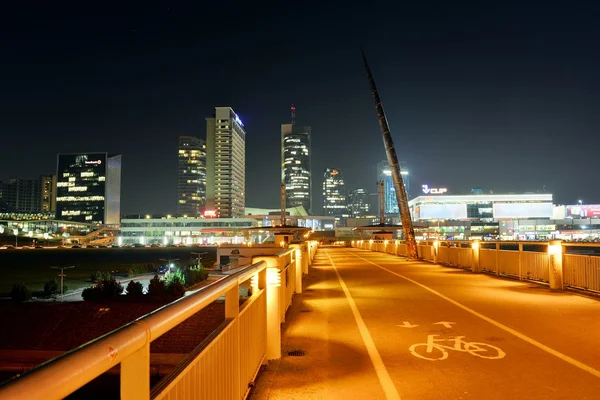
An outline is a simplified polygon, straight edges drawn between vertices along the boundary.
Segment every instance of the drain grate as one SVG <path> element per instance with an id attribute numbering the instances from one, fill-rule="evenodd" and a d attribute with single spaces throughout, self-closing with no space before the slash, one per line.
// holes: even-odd
<path id="1" fill-rule="evenodd" d="M 288 356 L 299 357 L 304 356 L 306 354 L 304 350 L 295 350 L 287 352 Z"/>

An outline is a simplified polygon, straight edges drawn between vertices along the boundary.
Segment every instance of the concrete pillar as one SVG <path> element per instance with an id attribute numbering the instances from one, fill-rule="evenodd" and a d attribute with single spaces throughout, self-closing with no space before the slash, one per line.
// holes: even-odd
<path id="1" fill-rule="evenodd" d="M 499 260 L 500 248 L 500 244 L 498 241 L 496 244 L 495 261 L 495 263 L 496 275 L 499 276 Z"/>
<path id="2" fill-rule="evenodd" d="M 267 351 L 267 360 L 281 359 L 281 336 L 280 313 L 280 304 L 279 288 L 281 285 L 279 270 L 277 267 L 268 267 L 267 270 Z"/>
<path id="3" fill-rule="evenodd" d="M 551 240 L 548 245 L 549 267 L 549 278 L 550 288 L 553 290 L 563 290 L 563 263 L 562 240 Z"/>
<path id="4" fill-rule="evenodd" d="M 436 241 L 433 242 L 433 249 L 432 247 L 433 255 L 433 260 L 434 264 L 438 264 L 439 248 L 440 242 L 436 240 Z"/>
<path id="5" fill-rule="evenodd" d="M 480 244 L 478 240 L 473 240 L 471 245 L 472 251 L 472 272 L 477 273 L 481 272 L 480 271 Z"/>
<path id="6" fill-rule="evenodd" d="M 295 250 L 296 255 L 295 272 L 295 292 L 298 293 L 302 293 L 303 291 L 302 284 L 303 262 L 303 252 L 300 248 Z"/>

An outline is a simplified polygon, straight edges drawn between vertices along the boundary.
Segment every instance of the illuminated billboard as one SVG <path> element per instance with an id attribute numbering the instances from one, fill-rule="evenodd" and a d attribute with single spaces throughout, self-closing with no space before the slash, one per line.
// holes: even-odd
<path id="1" fill-rule="evenodd" d="M 418 214 L 418 219 L 467 219 L 467 204 L 420 204 L 415 212 Z"/>
<path id="2" fill-rule="evenodd" d="M 553 207 L 552 203 L 493 203 L 493 218 L 498 219 L 525 218 L 553 218 Z"/>
<path id="3" fill-rule="evenodd" d="M 568 205 L 566 214 L 567 218 L 596 218 L 600 217 L 600 205 Z"/>

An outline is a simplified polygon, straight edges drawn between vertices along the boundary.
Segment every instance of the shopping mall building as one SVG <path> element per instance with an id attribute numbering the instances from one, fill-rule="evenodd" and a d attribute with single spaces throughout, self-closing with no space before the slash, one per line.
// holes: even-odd
<path id="1" fill-rule="evenodd" d="M 482 194 L 460 195 L 431 194 L 419 196 L 409 201 L 409 206 L 415 225 L 415 234 L 422 239 L 435 238 L 461 240 L 473 239 L 530 240 L 545 240 L 555 238 L 570 240 L 599 238 L 600 232 L 600 205 L 553 205 L 552 194 Z"/>

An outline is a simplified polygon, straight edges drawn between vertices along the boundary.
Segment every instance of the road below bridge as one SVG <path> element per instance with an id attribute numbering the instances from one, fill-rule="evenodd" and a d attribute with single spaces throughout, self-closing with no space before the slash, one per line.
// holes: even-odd
<path id="1" fill-rule="evenodd" d="M 321 247 L 317 253 L 309 275 L 305 277 L 305 291 L 295 299 L 283 329 L 283 356 L 259 374 L 250 399 L 570 399 L 600 399 L 600 301 L 568 292 L 551 292 L 546 286 L 504 279 L 363 250 L 335 247 Z"/>

